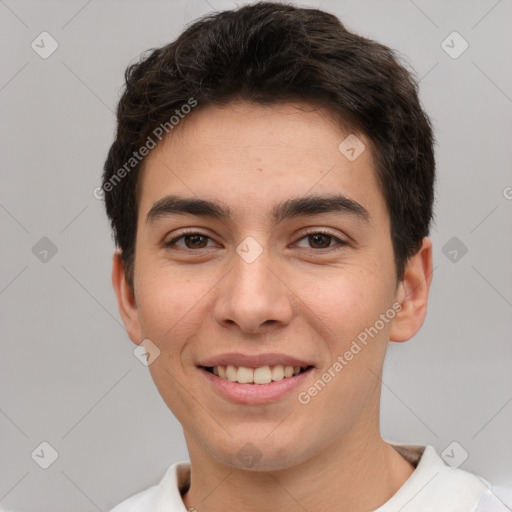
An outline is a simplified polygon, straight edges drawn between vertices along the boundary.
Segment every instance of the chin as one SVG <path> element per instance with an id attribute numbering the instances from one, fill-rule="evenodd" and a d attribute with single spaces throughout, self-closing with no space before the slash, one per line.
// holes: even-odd
<path id="1" fill-rule="evenodd" d="M 232 439 L 228 446 L 222 446 L 216 445 L 210 452 L 213 457 L 219 462 L 234 469 L 252 471 L 277 471 L 284 470 L 299 465 L 308 458 L 308 453 L 300 451 L 301 446 L 301 442 L 292 438 L 288 435 L 282 438 L 276 437 L 272 439 L 266 438 L 269 434 L 265 433 L 259 437 L 251 435 L 244 436 L 240 435 Z"/>

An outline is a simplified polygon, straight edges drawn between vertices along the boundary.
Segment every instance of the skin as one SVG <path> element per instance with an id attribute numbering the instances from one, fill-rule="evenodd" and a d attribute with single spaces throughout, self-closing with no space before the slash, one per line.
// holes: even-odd
<path id="1" fill-rule="evenodd" d="M 324 111 L 302 104 L 256 105 L 240 102 L 223 107 L 197 107 L 145 160 L 139 204 L 133 293 L 127 282 L 119 252 L 114 255 L 113 282 L 122 319 L 134 344 L 148 338 L 162 351 L 149 369 L 162 398 L 183 426 L 191 461 L 192 485 L 183 497 L 186 507 L 211 512 L 226 510 L 258 511 L 272 508 L 279 511 L 374 510 L 392 497 L 415 469 L 380 436 L 379 415 L 382 368 L 388 341 L 402 342 L 412 338 L 424 321 L 432 272 L 432 243 L 425 237 L 419 252 L 408 261 L 403 282 L 396 282 L 389 216 L 375 173 L 369 139 L 357 133 L 367 148 L 355 161 L 349 161 L 337 148 L 346 135 Z M 253 354 L 281 351 L 313 363 L 315 368 L 299 391 L 308 389 L 349 348 L 353 340 L 396 302 L 402 309 L 307 405 L 300 404 L 295 391 L 272 403 L 257 406 L 234 404 L 213 391 L 195 365 L 199 360 L 226 352 Z M 268 215 L 274 205 L 284 200 L 309 194 L 328 194 L 338 191 L 362 205 L 370 214 L 369 224 L 339 212 L 289 219 L 275 225 Z M 234 214 L 227 222 L 191 215 L 168 215 L 148 224 L 145 217 L 154 203 L 168 194 L 222 201 Z M 250 265 L 237 254 L 236 247 L 249 235 L 255 238 L 264 251 Z M 177 241 L 175 247 L 162 246 L 184 228 L 194 228 L 207 237 L 198 249 L 190 239 Z M 236 455 L 250 441 L 257 449 L 261 459 L 250 469 Z M 326 229 L 349 245 L 337 245 L 337 239 L 312 240 L 303 231 L 309 227 Z"/>

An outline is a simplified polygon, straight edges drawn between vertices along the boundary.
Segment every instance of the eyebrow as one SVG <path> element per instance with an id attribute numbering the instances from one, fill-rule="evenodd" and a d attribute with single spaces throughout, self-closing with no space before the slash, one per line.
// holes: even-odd
<path id="1" fill-rule="evenodd" d="M 312 216 L 327 213 L 340 213 L 348 215 L 366 223 L 370 223 L 370 214 L 361 204 L 341 194 L 335 195 L 312 195 L 286 200 L 274 206 L 271 211 L 270 216 L 274 223 L 279 223 L 284 220 L 304 216 Z M 218 219 L 226 222 L 232 217 L 232 213 L 228 207 L 218 202 L 202 199 L 184 197 L 173 195 L 168 195 L 155 202 L 146 216 L 146 223 L 151 223 L 160 218 L 172 215 L 193 215 Z"/>

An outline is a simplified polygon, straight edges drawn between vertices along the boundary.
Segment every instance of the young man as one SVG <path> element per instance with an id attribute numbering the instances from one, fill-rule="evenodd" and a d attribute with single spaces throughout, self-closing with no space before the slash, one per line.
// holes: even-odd
<path id="1" fill-rule="evenodd" d="M 432 272 L 432 244 L 428 237 L 434 194 L 433 130 L 418 100 L 416 84 L 387 47 L 348 32 L 333 14 L 266 2 L 208 16 L 189 27 L 175 42 L 156 50 L 126 72 L 126 88 L 118 107 L 118 131 L 106 162 L 102 190 L 118 248 L 113 261 L 113 281 L 120 312 L 131 340 L 144 348 L 151 374 L 164 401 L 182 424 L 191 461 L 172 465 L 157 485 L 122 502 L 112 512 L 241 511 L 450 511 L 501 510 L 502 505 L 480 477 L 446 466 L 433 447 L 397 445 L 383 441 L 379 431 L 379 410 L 382 370 L 388 341 L 403 342 L 413 337 L 424 321 Z"/>

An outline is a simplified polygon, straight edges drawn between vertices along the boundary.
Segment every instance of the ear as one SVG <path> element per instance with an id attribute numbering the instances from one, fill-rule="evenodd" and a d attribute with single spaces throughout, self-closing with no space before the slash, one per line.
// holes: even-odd
<path id="1" fill-rule="evenodd" d="M 396 299 L 402 307 L 397 313 L 394 319 L 390 334 L 389 341 L 400 342 L 407 341 L 415 335 L 422 325 L 426 316 L 429 291 L 432 278 L 433 267 L 432 254 L 432 242 L 428 237 L 424 237 L 422 243 L 420 250 L 408 260 L 404 274 L 404 277 L 398 288 Z"/>
<path id="2" fill-rule="evenodd" d="M 121 256 L 121 252 L 118 248 L 114 254 L 113 258 L 112 279 L 113 287 L 117 298 L 118 308 L 122 319 L 128 334 L 132 342 L 139 345 L 143 339 L 141 331 L 138 310 L 134 294 L 129 285 L 125 275 L 124 264 Z"/>

